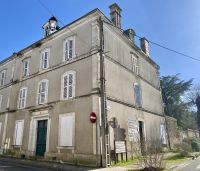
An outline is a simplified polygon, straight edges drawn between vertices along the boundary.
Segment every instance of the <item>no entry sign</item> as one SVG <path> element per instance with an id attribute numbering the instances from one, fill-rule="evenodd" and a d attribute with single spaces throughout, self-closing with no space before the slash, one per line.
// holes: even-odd
<path id="1" fill-rule="evenodd" d="M 90 115 L 90 119 L 91 123 L 96 123 L 96 118 L 97 120 L 96 113 L 95 112 L 91 112 Z"/>

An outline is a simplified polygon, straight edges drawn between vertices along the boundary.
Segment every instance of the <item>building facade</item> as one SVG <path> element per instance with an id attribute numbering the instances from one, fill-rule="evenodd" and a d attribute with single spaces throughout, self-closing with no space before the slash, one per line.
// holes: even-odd
<path id="1" fill-rule="evenodd" d="M 137 47 L 134 42 L 134 32 L 131 28 L 125 32 L 121 32 L 121 10 L 117 4 L 110 5 L 111 13 L 111 21 L 97 8 L 75 21 L 62 28 L 57 27 L 57 20 L 53 16 L 43 27 L 45 34 L 44 38 L 6 59 L 0 63 L 0 145 L 3 152 L 11 150 L 28 157 L 33 156 L 43 156 L 47 159 L 56 159 L 65 161 L 71 163 L 100 166 L 102 161 L 101 157 L 103 152 L 102 145 L 101 121 L 102 115 L 100 90 L 101 92 L 100 43 L 101 36 L 103 36 L 104 50 L 102 57 L 104 58 L 106 101 L 107 122 L 113 121 L 113 117 L 116 119 L 119 127 L 125 129 L 128 152 L 130 152 L 130 144 L 133 140 L 129 137 L 129 121 L 135 124 L 137 129 L 146 137 L 153 135 L 159 138 L 165 133 L 165 121 L 162 109 L 162 101 L 159 81 L 158 66 L 150 57 L 149 53 L 148 42 L 145 38 L 141 38 L 141 48 Z M 114 133 L 113 128 L 109 125 L 110 146 L 111 150 L 113 149 Z M 91 112 L 95 112 L 97 116 L 97 123 L 91 123 L 89 117 Z M 103 19 L 103 34 L 100 34 L 99 16 Z"/>

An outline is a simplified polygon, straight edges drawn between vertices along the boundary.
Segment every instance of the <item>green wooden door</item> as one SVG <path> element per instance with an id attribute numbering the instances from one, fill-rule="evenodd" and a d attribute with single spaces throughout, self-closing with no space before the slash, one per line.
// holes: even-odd
<path id="1" fill-rule="evenodd" d="M 38 121 L 37 131 L 37 135 L 36 150 L 36 156 L 44 156 L 44 154 L 46 150 L 46 144 L 47 128 L 47 120 L 42 120 Z"/>

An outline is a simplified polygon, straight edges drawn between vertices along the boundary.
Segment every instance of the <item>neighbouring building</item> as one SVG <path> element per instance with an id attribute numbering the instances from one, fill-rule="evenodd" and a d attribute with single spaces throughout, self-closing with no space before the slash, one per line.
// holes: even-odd
<path id="1" fill-rule="evenodd" d="M 43 156 L 47 159 L 56 159 L 65 161 L 71 163 L 100 166 L 103 160 L 102 155 L 105 151 L 102 139 L 105 135 L 105 131 L 101 132 L 103 111 L 106 112 L 106 117 L 105 122 L 110 124 L 113 120 L 117 121 L 117 125 L 125 130 L 128 152 L 128 156 L 130 153 L 130 142 L 134 141 L 134 130 L 139 132 L 141 137 L 155 137 L 161 140 L 163 144 L 167 144 L 165 128 L 165 119 L 163 113 L 159 77 L 159 66 L 150 58 L 149 45 L 147 38 L 141 38 L 141 48 L 137 47 L 134 41 L 135 33 L 133 29 L 127 29 L 125 32 L 121 31 L 121 9 L 116 3 L 110 6 L 111 21 L 99 9 L 95 9 L 80 18 L 61 28 L 58 27 L 57 20 L 54 16 L 43 26 L 44 32 L 44 38 L 14 54 L 0 63 L 0 145 L 3 152 L 12 150 L 19 154 L 23 154 L 27 157 L 34 156 Z M 109 149 L 113 150 L 114 133 L 113 126 L 109 126 Z M 101 83 L 105 83 L 105 104 L 102 112 L 102 88 Z M 92 124 L 89 118 L 92 111 L 97 115 L 97 121 Z M 104 70 L 105 78 L 101 78 L 102 66 Z M 99 24 L 103 19 L 103 27 Z M 101 64 L 101 59 L 105 60 Z"/>

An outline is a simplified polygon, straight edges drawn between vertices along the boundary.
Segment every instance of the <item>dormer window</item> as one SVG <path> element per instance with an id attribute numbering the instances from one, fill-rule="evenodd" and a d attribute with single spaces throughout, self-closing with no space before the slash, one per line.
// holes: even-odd
<path id="1" fill-rule="evenodd" d="M 44 50 L 41 52 L 41 70 L 47 69 L 49 67 L 49 63 L 50 49 L 49 48 Z"/>

